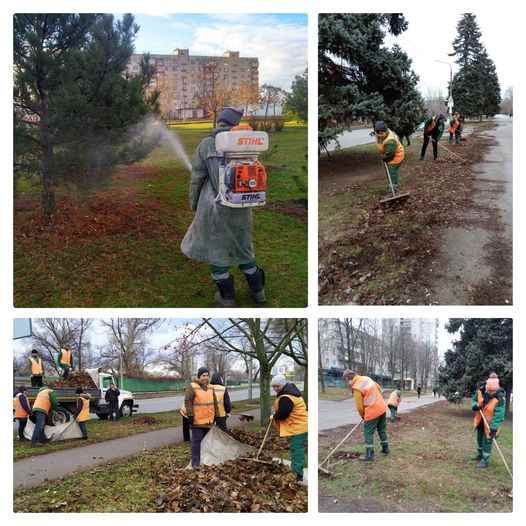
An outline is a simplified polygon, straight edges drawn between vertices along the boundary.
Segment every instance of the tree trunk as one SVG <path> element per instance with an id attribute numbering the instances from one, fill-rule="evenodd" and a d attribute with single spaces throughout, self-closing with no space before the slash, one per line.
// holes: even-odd
<path id="1" fill-rule="evenodd" d="M 321 345 L 320 332 L 318 329 L 318 358 L 319 376 L 319 380 L 321 388 L 322 393 L 325 393 L 326 391 L 325 383 L 323 373 L 323 366 L 322 362 Z"/>
<path id="2" fill-rule="evenodd" d="M 505 389 L 506 393 L 505 410 L 505 417 L 508 418 L 510 414 L 511 396 L 512 392 L 511 387 L 510 385 L 506 385 Z"/>
<path id="3" fill-rule="evenodd" d="M 270 414 L 270 393 L 271 371 L 267 364 L 261 363 L 260 368 L 260 425 L 265 428 L 268 424 Z"/>
<path id="4" fill-rule="evenodd" d="M 56 204 L 52 169 L 53 159 L 53 146 L 48 143 L 44 148 L 42 166 L 42 171 L 41 175 L 42 181 L 42 193 L 41 197 L 42 201 L 42 207 L 45 223 L 49 225 L 52 221 L 52 218 L 55 211 Z"/>

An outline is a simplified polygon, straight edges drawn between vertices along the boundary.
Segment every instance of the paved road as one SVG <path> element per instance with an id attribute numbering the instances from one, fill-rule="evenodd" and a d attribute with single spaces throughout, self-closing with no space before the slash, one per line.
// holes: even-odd
<path id="1" fill-rule="evenodd" d="M 367 128 L 365 129 L 358 129 L 345 132 L 338 137 L 341 149 L 372 143 L 374 142 L 374 136 L 370 136 L 371 128 Z M 473 131 L 473 127 L 465 126 L 463 133 L 464 136 L 470 135 Z M 335 142 L 328 145 L 328 151 L 334 151 L 337 146 Z M 411 136 L 412 138 L 421 137 L 422 132 L 418 131 Z M 447 129 L 445 133 L 447 136 Z"/>
<path id="2" fill-rule="evenodd" d="M 444 230 L 440 268 L 441 272 L 434 287 L 435 293 L 435 303 L 445 305 L 465 305 L 471 302 L 471 293 L 479 288 L 483 290 L 492 283 L 492 278 L 498 276 L 506 285 L 498 290 L 498 298 L 487 297 L 487 304 L 512 303 L 512 286 L 513 192 L 513 121 L 508 118 L 495 119 L 496 127 L 480 135 L 494 139 L 496 144 L 488 148 L 483 161 L 473 166 L 474 180 L 473 197 L 474 205 L 463 210 L 463 226 L 452 227 Z"/>
<path id="3" fill-rule="evenodd" d="M 138 413 L 151 413 L 178 410 L 181 407 L 184 397 L 183 393 L 181 395 L 159 398 L 142 399 L 137 401 L 139 405 Z M 228 391 L 232 402 L 236 401 L 245 400 L 248 398 L 248 392 L 247 388 L 242 390 L 236 390 Z M 259 387 L 253 387 L 253 398 L 256 399 L 259 397 Z"/>
<path id="4" fill-rule="evenodd" d="M 182 425 L 134 435 L 128 437 L 106 441 L 86 446 L 74 448 L 36 456 L 16 461 L 13 466 L 14 480 L 14 488 L 30 488 L 41 484 L 48 480 L 54 480 L 76 472 L 90 469 L 98 465 L 115 461 L 122 458 L 137 455 L 147 449 L 153 449 L 173 444 L 177 444 L 183 442 Z M 237 416 L 233 415 L 229 420 L 229 426 L 236 427 L 242 425 L 239 421 Z M 257 416 L 260 412 L 256 410 L 247 413 Z"/>
<path id="5" fill-rule="evenodd" d="M 346 425 L 358 423 L 361 418 L 356 409 L 354 399 L 350 398 L 342 401 L 336 401 L 318 400 L 318 427 L 319 431 L 327 430 Z M 416 396 L 406 397 L 402 398 L 398 413 L 407 413 L 424 406 L 443 400 L 443 398 L 434 398 L 432 394 L 422 395 L 419 400 Z"/>

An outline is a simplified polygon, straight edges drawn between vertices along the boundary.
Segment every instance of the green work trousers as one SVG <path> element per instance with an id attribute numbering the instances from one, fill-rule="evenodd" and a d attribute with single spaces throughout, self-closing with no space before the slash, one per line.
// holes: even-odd
<path id="1" fill-rule="evenodd" d="M 390 415 L 391 421 L 396 421 L 397 415 L 397 407 L 392 405 L 389 405 Z"/>
<path id="2" fill-rule="evenodd" d="M 399 172 L 401 164 L 387 164 L 389 172 L 393 186 L 397 187 L 399 184 Z"/>
<path id="3" fill-rule="evenodd" d="M 487 437 L 484 431 L 484 426 L 482 422 L 477 428 L 477 443 L 478 453 L 480 457 L 484 460 L 489 462 L 491 454 L 492 448 L 492 443 L 493 443 L 492 439 Z"/>
<path id="4" fill-rule="evenodd" d="M 378 434 L 382 445 L 388 445 L 387 428 L 387 424 L 386 413 L 384 413 L 377 418 L 364 422 L 364 429 L 365 445 L 367 449 L 374 449 L 374 436 L 375 430 Z"/>
<path id="5" fill-rule="evenodd" d="M 292 470 L 296 475 L 303 476 L 303 472 L 305 463 L 305 456 L 304 445 L 307 438 L 307 433 L 301 433 L 303 434 L 293 435 L 288 438 L 289 448 L 289 452 Z"/>

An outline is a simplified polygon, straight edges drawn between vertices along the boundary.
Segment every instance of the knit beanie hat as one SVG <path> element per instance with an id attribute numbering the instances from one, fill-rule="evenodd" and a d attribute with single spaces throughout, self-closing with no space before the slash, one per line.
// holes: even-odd
<path id="1" fill-rule="evenodd" d="M 273 377 L 271 381 L 271 386 L 279 386 L 280 388 L 284 387 L 287 382 L 286 378 L 282 375 L 277 375 Z"/>
<path id="2" fill-rule="evenodd" d="M 495 392 L 500 388 L 500 384 L 499 379 L 496 373 L 491 373 L 487 381 L 486 382 L 486 391 L 491 392 Z"/>
<path id="3" fill-rule="evenodd" d="M 384 121 L 376 121 L 374 127 L 374 129 L 375 133 L 388 131 L 387 130 L 387 127 Z"/>
<path id="4" fill-rule="evenodd" d="M 198 370 L 197 374 L 197 378 L 198 378 L 202 375 L 206 373 L 210 374 L 209 373 L 209 369 L 205 367 L 200 367 Z"/>
<path id="5" fill-rule="evenodd" d="M 229 125 L 234 126 L 238 125 L 243 115 L 243 111 L 232 107 L 226 107 L 221 110 L 217 119 L 217 122 L 223 122 Z"/>

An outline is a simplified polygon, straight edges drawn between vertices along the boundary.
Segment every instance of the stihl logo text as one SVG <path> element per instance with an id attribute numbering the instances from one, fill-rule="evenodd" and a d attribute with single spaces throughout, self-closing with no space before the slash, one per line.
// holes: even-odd
<path id="1" fill-rule="evenodd" d="M 239 145 L 264 145 L 264 140 L 260 137 L 254 137 L 256 138 L 250 137 L 239 137 L 237 143 Z"/>

